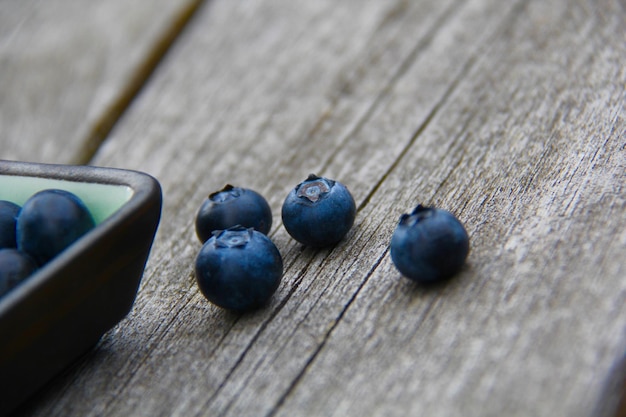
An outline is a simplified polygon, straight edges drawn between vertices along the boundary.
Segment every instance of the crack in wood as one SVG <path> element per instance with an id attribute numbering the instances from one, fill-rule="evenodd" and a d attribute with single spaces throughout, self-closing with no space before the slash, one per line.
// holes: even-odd
<path id="1" fill-rule="evenodd" d="M 127 83 L 121 90 L 112 103 L 105 109 L 103 114 L 94 122 L 72 163 L 85 165 L 90 163 L 94 156 L 105 141 L 117 123 L 147 83 L 158 66 L 200 8 L 207 0 L 196 0 L 181 10 L 179 14 L 175 16 L 171 24 L 156 41 L 152 49 L 148 52 Z"/>

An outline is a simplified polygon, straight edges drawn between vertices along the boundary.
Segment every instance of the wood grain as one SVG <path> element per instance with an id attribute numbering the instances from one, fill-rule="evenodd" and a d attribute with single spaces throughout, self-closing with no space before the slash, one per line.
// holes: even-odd
<path id="1" fill-rule="evenodd" d="M 626 10 L 620 1 L 475 0 L 369 2 L 213 1 L 204 7 L 93 159 L 92 164 L 139 169 L 159 178 L 166 197 L 161 225 L 133 312 L 84 359 L 22 411 L 30 415 L 143 415 L 147 416 L 268 415 L 402 416 L 406 415 L 547 416 L 611 415 L 619 398 L 620 361 L 626 348 L 625 311 L 626 200 L 624 190 L 626 159 Z M 253 314 L 235 315 L 211 306 L 196 289 L 192 268 L 199 245 L 193 230 L 194 215 L 203 197 L 228 182 L 257 189 L 267 197 L 275 215 L 271 236 L 286 260 L 283 282 L 269 307 Z M 446 285 L 423 289 L 401 277 L 390 262 L 388 244 L 399 215 L 418 203 L 433 204 L 455 212 L 470 232 L 472 250 L 465 270 Z M 280 226 L 280 206 L 288 191 L 311 171 L 340 180 L 352 191 L 359 207 L 356 225 L 344 241 L 332 249 L 314 250 L 297 245 Z"/>
<path id="2" fill-rule="evenodd" d="M 78 0 L 5 0 L 0 5 L 0 134 L 0 159 L 55 163 L 87 163 L 103 140 L 200 3 L 200 0 L 154 1 L 108 1 L 91 4 Z"/>

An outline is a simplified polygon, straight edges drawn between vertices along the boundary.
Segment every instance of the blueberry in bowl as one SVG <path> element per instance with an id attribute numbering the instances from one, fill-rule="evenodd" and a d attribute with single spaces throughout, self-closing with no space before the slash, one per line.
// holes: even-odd
<path id="1" fill-rule="evenodd" d="M 20 250 L 12 248 L 4 248 L 0 250 L 0 297 L 2 297 L 26 279 L 38 269 L 38 264 L 32 257 Z"/>
<path id="2" fill-rule="evenodd" d="M 344 238 L 354 223 L 356 212 L 355 201 L 346 186 L 339 182 L 334 180 L 310 174 L 308 178 L 290 191 L 283 204 L 281 213 L 283 224 L 288 233 L 297 241 L 305 245 L 315 247 L 327 247 L 337 243 Z"/>
<path id="3" fill-rule="evenodd" d="M 402 215 L 392 236 L 390 247 L 391 258 L 395 266 L 405 277 L 422 284 L 435 283 L 449 278 L 456 274 L 462 267 L 469 252 L 469 237 L 463 225 L 453 214 L 446 210 L 418 205 L 411 214 Z"/>
<path id="4" fill-rule="evenodd" d="M 21 208 L 20 206 L 10 201 L 4 200 L 0 200 L 0 248 L 17 248 L 16 227 L 16 223 L 18 214 Z"/>
<path id="5" fill-rule="evenodd" d="M 214 232 L 212 236 L 205 242 L 197 256 L 195 266 L 195 271 L 197 283 L 203 295 L 212 303 L 222 308 L 238 312 L 245 312 L 260 308 L 266 304 L 277 289 L 282 279 L 283 263 L 280 252 L 271 240 L 264 234 L 253 229 L 240 226 L 235 226 L 228 229 Z"/>
<path id="6" fill-rule="evenodd" d="M 46 189 L 36 193 L 25 202 L 20 211 L 16 224 L 16 233 L 18 248 L 31 256 L 41 265 L 45 264 L 82 236 L 95 227 L 95 222 L 90 212 L 81 199 L 74 194 L 65 190 L 55 189 Z"/>
<path id="7" fill-rule="evenodd" d="M 197 236 L 202 243 L 206 242 L 215 230 L 224 230 L 239 225 L 252 228 L 267 235 L 271 228 L 272 222 L 272 215 L 270 206 L 262 195 L 253 190 L 234 186 L 227 184 L 224 188 L 211 194 L 203 201 L 197 214 L 195 223 Z"/>
<path id="8" fill-rule="evenodd" d="M 101 336 L 128 314 L 134 302 L 160 218 L 162 198 L 159 182 L 149 175 L 134 171 L 107 168 L 0 161 L 0 200 L 9 201 L 24 209 L 29 199 L 43 190 L 62 190 L 80 198 L 93 220 L 93 227 L 86 231 L 23 279 L 0 298 L 0 390 L 2 397 L 0 404 L 0 416 L 9 413 L 52 378 L 97 343 Z M 20 247 L 19 218 L 23 213 L 19 213 L 16 219 L 16 245 Z M 29 246 L 23 242 L 21 249 Z M 23 225 L 22 231 L 29 229 Z"/>

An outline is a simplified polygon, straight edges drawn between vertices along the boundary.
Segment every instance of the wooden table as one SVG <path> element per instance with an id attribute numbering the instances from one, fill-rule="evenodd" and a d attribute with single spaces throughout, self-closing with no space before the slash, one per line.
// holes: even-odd
<path id="1" fill-rule="evenodd" d="M 0 158 L 117 167 L 147 172 L 160 180 L 164 194 L 163 216 L 134 308 L 93 350 L 26 403 L 17 415 L 72 416 L 613 416 L 623 391 L 626 330 L 626 3 L 622 0 L 395 0 L 391 1 L 279 0 L 106 0 L 6 0 L 0 3 Z M 203 198 L 228 183 L 255 189 L 267 197 L 275 217 L 270 235 L 285 258 L 283 283 L 267 308 L 241 316 L 210 305 L 196 287 L 192 264 L 201 246 L 194 233 L 194 216 Z M 389 257 L 389 240 L 400 215 L 420 203 L 452 210 L 467 225 L 472 247 L 465 269 L 446 285 L 425 289 L 400 276 Z M 300 246 L 281 227 L 280 208 L 286 193 L 311 172 L 337 179 L 349 187 L 359 207 L 354 228 L 339 245 L 318 251 Z"/>

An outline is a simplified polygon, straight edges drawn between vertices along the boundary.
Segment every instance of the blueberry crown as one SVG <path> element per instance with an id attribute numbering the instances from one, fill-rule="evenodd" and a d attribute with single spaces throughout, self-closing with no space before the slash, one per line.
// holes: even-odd
<path id="1" fill-rule="evenodd" d="M 207 197 L 211 200 L 217 202 L 222 202 L 226 201 L 230 199 L 239 197 L 241 193 L 241 188 L 235 187 L 230 184 L 226 184 L 221 190 L 212 193 Z"/>
<path id="2" fill-rule="evenodd" d="M 315 204 L 320 199 L 331 190 L 335 183 L 335 181 L 320 177 L 314 174 L 310 174 L 305 181 L 298 185 L 296 195 L 301 198 L 304 198 Z"/>
<path id="3" fill-rule="evenodd" d="M 225 230 L 217 230 L 212 233 L 215 238 L 215 246 L 218 248 L 244 248 L 252 238 L 253 228 L 248 228 L 238 225 L 237 225 Z"/>
<path id="4" fill-rule="evenodd" d="M 432 216 L 434 209 L 430 207 L 423 206 L 422 204 L 418 204 L 410 214 L 402 214 L 400 218 L 399 224 L 405 225 L 407 226 L 411 226 L 419 222 L 428 217 Z"/>

